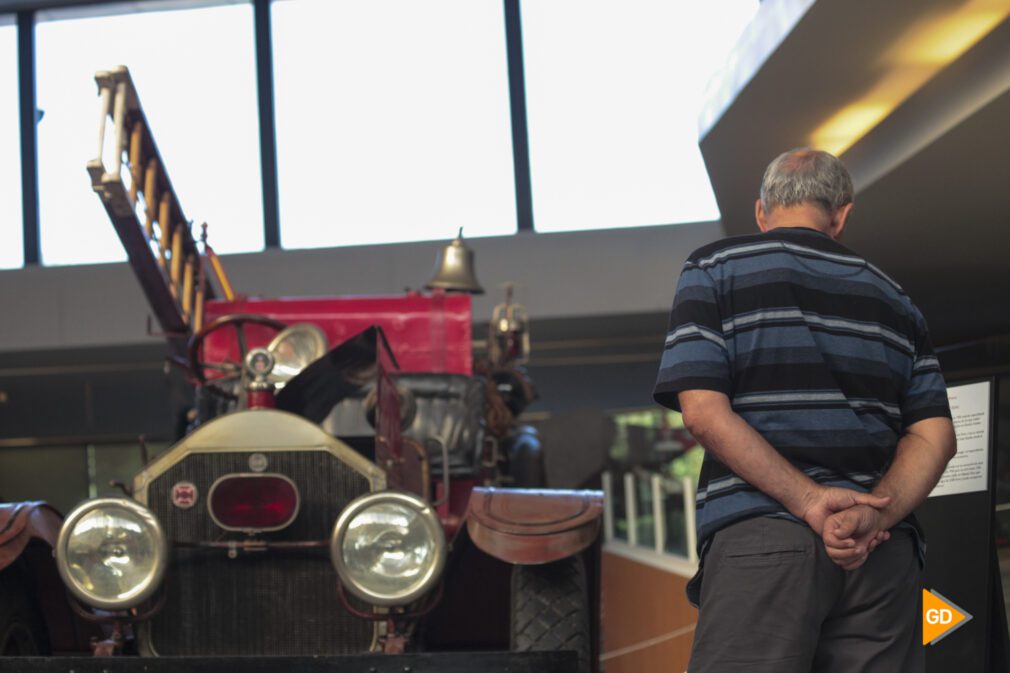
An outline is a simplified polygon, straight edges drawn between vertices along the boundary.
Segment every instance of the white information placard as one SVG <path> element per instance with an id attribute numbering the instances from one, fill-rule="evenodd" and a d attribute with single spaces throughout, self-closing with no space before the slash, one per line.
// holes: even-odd
<path id="1" fill-rule="evenodd" d="M 991 381 L 980 382 L 949 387 L 948 394 L 957 441 L 957 454 L 948 464 L 940 480 L 929 497 L 985 491 L 988 483 L 988 473 L 990 430 L 990 411 Z"/>

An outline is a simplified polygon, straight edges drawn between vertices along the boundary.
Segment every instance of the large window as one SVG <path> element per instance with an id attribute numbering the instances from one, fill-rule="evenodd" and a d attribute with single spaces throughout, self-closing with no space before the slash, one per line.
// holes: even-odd
<path id="1" fill-rule="evenodd" d="M 698 120 L 705 83 L 722 62 L 757 8 L 758 0 L 726 0 L 690 3 L 655 0 L 554 0 L 521 4 L 535 228 L 544 232 L 716 220 L 719 214 L 698 146 Z"/>
<path id="2" fill-rule="evenodd" d="M 272 15 L 281 242 L 286 249 L 451 238 L 460 226 L 468 237 L 514 233 L 516 213 L 503 4 L 500 0 L 287 0 L 271 3 Z M 211 241 L 219 252 L 257 251 L 264 247 L 253 16 L 249 2 L 193 8 L 192 3 L 155 2 L 94 5 L 39 12 L 36 32 L 41 253 L 46 265 L 117 261 L 126 257 L 83 168 L 96 153 L 97 105 L 93 73 L 122 63 L 129 67 L 185 213 L 195 224 L 210 222 Z M 715 220 L 719 215 L 697 144 L 697 119 L 705 85 L 758 7 L 758 0 L 725 0 L 687 5 L 656 0 L 554 0 L 521 4 L 535 228 L 543 232 Z M 0 140 L 6 159 L 0 170 L 0 268 L 22 264 L 18 135 L 8 131 Z M 16 90 L 16 36 L 13 26 L 0 26 L 0 89 Z M 0 108 L 0 128 L 17 129 L 16 95 Z"/>
<path id="3" fill-rule="evenodd" d="M 15 268 L 23 265 L 23 227 L 22 223 L 20 157 L 18 110 L 17 49 L 16 27 L 12 25 L 0 25 L 0 94 L 0 268 Z M 0 17 L 1 22 L 6 17 Z"/>
<path id="4" fill-rule="evenodd" d="M 451 238 L 461 226 L 468 237 L 512 233 L 516 227 L 503 9 L 501 0 L 377 0 L 366 2 L 300 0 L 274 3 L 272 13 L 282 245 L 288 248 L 331 246 Z"/>
<path id="5" fill-rule="evenodd" d="M 88 18 L 56 11 L 41 13 L 37 31 L 38 107 L 45 113 L 38 127 L 41 237 L 42 257 L 45 264 L 69 264 L 123 260 L 125 255 L 97 196 L 91 190 L 85 163 L 97 154 L 98 103 L 94 72 L 121 64 L 128 65 L 169 174 L 187 217 L 197 224 L 209 222 L 210 241 L 218 252 L 239 252 L 263 249 L 263 233 L 252 5 L 243 4 L 173 11 L 137 12 L 138 3 L 91 7 L 91 13 L 131 12 Z"/>

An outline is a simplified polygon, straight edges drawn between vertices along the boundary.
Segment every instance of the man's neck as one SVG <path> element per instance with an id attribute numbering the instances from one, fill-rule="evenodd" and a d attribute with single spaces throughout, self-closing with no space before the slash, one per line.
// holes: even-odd
<path id="1" fill-rule="evenodd" d="M 813 229 L 821 232 L 830 235 L 830 218 L 820 207 L 806 204 L 801 204 L 796 206 L 786 207 L 777 207 L 767 214 L 767 229 L 788 228 L 804 228 Z"/>

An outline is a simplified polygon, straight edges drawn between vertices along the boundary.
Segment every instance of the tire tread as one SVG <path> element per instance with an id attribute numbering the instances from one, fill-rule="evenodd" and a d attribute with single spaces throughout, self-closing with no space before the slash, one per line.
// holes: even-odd
<path id="1" fill-rule="evenodd" d="M 536 566 L 514 566 L 512 577 L 512 621 L 511 644 L 514 651 L 531 651 L 575 650 L 578 654 L 580 671 L 589 671 L 591 644 L 585 573 L 580 558 L 570 557 L 553 563 Z"/>

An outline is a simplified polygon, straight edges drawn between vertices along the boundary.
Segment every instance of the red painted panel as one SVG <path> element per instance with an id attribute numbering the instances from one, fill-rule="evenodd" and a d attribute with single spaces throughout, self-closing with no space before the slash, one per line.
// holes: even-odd
<path id="1" fill-rule="evenodd" d="M 471 299 L 468 295 L 433 293 L 429 295 L 412 292 L 401 296 L 313 298 L 246 299 L 233 301 L 208 301 L 205 310 L 205 325 L 220 316 L 238 313 L 254 313 L 277 319 L 289 324 L 304 322 L 314 323 L 325 332 L 331 348 L 374 324 L 382 327 L 402 372 L 438 372 L 472 374 L 472 332 Z M 204 357 L 207 362 L 238 361 L 238 349 L 233 328 L 225 328 L 205 339 Z M 246 325 L 247 348 L 267 345 L 276 332 L 262 326 Z"/>

